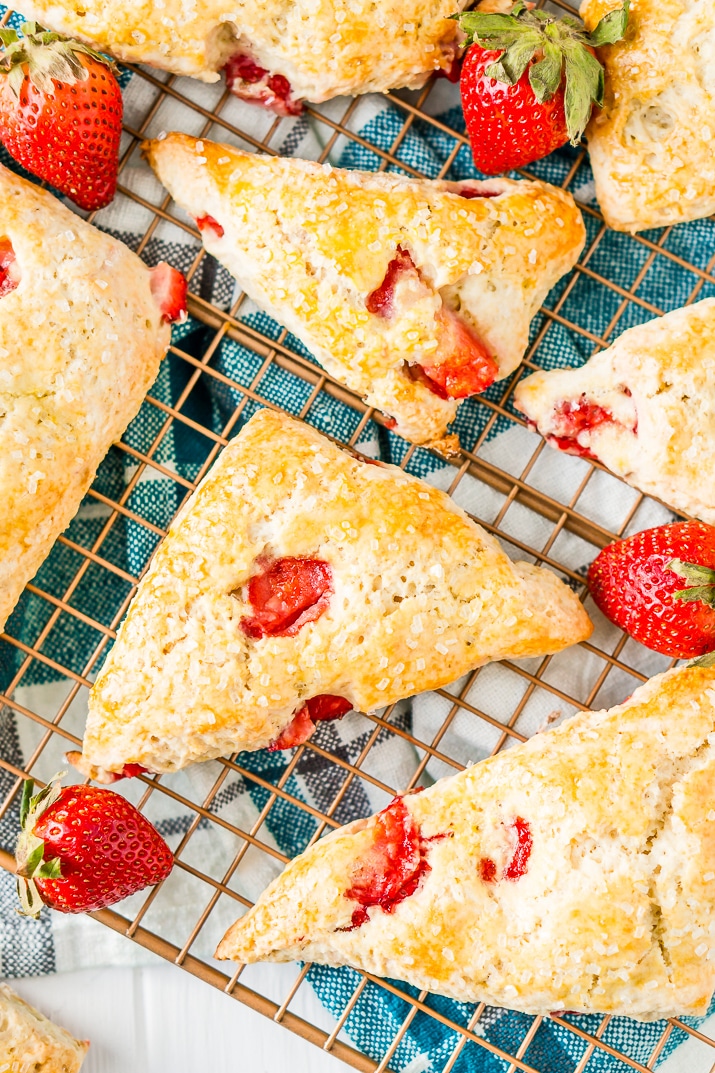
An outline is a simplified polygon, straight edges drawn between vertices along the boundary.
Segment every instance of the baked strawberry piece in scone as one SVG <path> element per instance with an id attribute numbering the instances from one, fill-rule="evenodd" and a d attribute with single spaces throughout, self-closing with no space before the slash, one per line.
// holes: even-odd
<path id="1" fill-rule="evenodd" d="M 121 242 L 86 223 L 48 193 L 0 166 L 0 500 L 0 632 L 22 591 L 77 510 L 104 455 L 133 419 L 154 379 L 170 341 L 170 321 L 186 317 L 186 283 L 181 274 L 164 262 L 151 270 Z"/>
<path id="2" fill-rule="evenodd" d="M 687 667 L 651 679 L 623 704 L 608 711 L 582 712 L 554 729 L 418 792 L 394 799 L 379 815 L 355 822 L 324 837 L 291 862 L 254 905 L 224 936 L 215 956 L 243 963 L 298 960 L 349 966 L 465 1002 L 483 1002 L 539 1015 L 562 1010 L 619 1014 L 643 1020 L 706 1012 L 715 984 L 715 902 L 708 891 L 715 871 L 715 668 Z"/>
<path id="3" fill-rule="evenodd" d="M 115 643 L 90 694 L 88 719 L 79 766 L 92 777 L 124 773 L 128 763 L 159 772 L 243 750 L 297 745 L 308 739 L 318 721 L 339 718 L 352 708 L 368 712 L 425 689 L 443 685 L 488 660 L 554 652 L 589 636 L 592 627 L 576 595 L 550 572 L 508 559 L 494 539 L 472 521 L 442 492 L 392 466 L 372 464 L 337 447 L 315 431 L 283 415 L 263 409 L 231 441 L 171 527 L 140 584 Z"/>
<path id="4" fill-rule="evenodd" d="M 613 472 L 646 493 L 657 497 L 673 508 L 715 524 L 715 299 L 707 299 L 625 331 L 611 347 L 595 355 L 581 368 L 534 373 L 516 386 L 514 402 L 551 446 L 584 457 L 598 459 Z"/>
<path id="5" fill-rule="evenodd" d="M 224 69 L 228 86 L 236 95 L 284 115 L 300 113 L 302 100 L 321 102 L 340 95 L 355 95 L 401 87 L 419 88 L 435 70 L 453 73 L 460 49 L 461 33 L 450 16 L 466 7 L 469 0 L 370 0 L 259 0 L 243 0 L 232 7 L 221 0 L 193 0 L 190 5 L 171 0 L 150 4 L 128 4 L 123 0 L 84 0 L 81 4 L 60 0 L 25 0 L 24 13 L 51 28 L 85 40 L 121 60 L 147 64 L 214 83 Z"/>
<path id="6" fill-rule="evenodd" d="M 585 240 L 582 218 L 569 194 L 545 183 L 502 180 L 452 182 L 420 180 L 393 175 L 341 170 L 305 161 L 259 156 L 178 134 L 145 145 L 149 161 L 176 201 L 197 221 L 206 248 L 233 273 L 247 294 L 302 340 L 329 373 L 394 420 L 396 431 L 413 442 L 449 447 L 444 435 L 461 401 L 514 371 L 527 347 L 530 320 L 553 284 L 574 265 Z"/>

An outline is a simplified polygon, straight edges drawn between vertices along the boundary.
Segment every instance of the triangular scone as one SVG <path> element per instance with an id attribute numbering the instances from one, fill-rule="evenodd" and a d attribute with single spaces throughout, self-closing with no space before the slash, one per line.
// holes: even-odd
<path id="1" fill-rule="evenodd" d="M 23 13 L 49 27 L 83 39 L 125 61 L 150 64 L 182 75 L 190 75 L 211 83 L 225 66 L 230 88 L 240 97 L 255 100 L 280 112 L 292 112 L 301 98 L 319 103 L 335 96 L 379 92 L 399 87 L 419 88 L 436 69 L 452 70 L 459 50 L 459 28 L 449 17 L 467 6 L 467 0 L 358 0 L 241 0 L 232 6 L 223 0 L 194 0 L 189 4 L 173 0 L 151 3 L 121 0 L 83 0 L 82 4 L 60 0 L 24 0 Z"/>
<path id="2" fill-rule="evenodd" d="M 653 678 L 622 705 L 607 711 L 579 714 L 561 726 L 439 782 L 427 790 L 397 799 L 375 818 L 357 821 L 327 836 L 296 858 L 224 937 L 215 956 L 240 962 L 301 960 L 353 967 L 464 1001 L 480 1001 L 540 1015 L 559 1010 L 608 1012 L 645 1020 L 706 1012 L 715 980 L 715 669 L 688 667 Z"/>
<path id="3" fill-rule="evenodd" d="M 27 581 L 33 577 L 57 537 L 74 516 L 103 456 L 136 414 L 171 340 L 166 299 L 176 278 L 185 292 L 183 278 L 165 263 L 150 271 L 124 244 L 81 220 L 49 193 L 0 167 L 0 632 Z"/>
<path id="4" fill-rule="evenodd" d="M 397 432 L 416 443 L 439 443 L 456 412 L 459 398 L 478 392 L 515 369 L 527 347 L 530 321 L 553 284 L 576 263 L 585 235 L 582 219 L 569 193 L 544 183 L 497 179 L 455 182 L 420 180 L 390 174 L 345 171 L 307 161 L 260 156 L 178 134 L 145 145 L 149 161 L 178 204 L 197 220 L 207 250 L 223 263 L 250 296 L 304 342 L 329 373 L 396 420 Z"/>
<path id="5" fill-rule="evenodd" d="M 552 446 L 575 454 L 598 459 L 612 471 L 647 494 L 658 497 L 676 510 L 715 524 L 715 299 L 707 299 L 625 331 L 612 346 L 594 356 L 582 368 L 537 372 L 516 386 L 514 402 Z"/>
<path id="6" fill-rule="evenodd" d="M 488 660 L 555 652 L 590 635 L 591 623 L 574 593 L 550 572 L 509 560 L 494 538 L 468 519 L 446 494 L 399 470 L 353 457 L 310 428 L 265 409 L 257 414 L 228 446 L 170 528 L 134 598 L 114 646 L 92 690 L 83 753 L 85 768 L 121 772 L 127 763 L 162 772 L 237 751 L 304 740 L 313 729 L 312 719 L 338 716 L 353 707 L 366 712 L 415 693 L 443 685 Z"/>
<path id="7" fill-rule="evenodd" d="M 607 225 L 617 230 L 633 232 L 702 218 L 715 212 L 715 86 L 711 43 L 715 37 L 715 5 L 712 0 L 631 0 L 628 30 L 624 40 L 598 50 L 606 69 L 605 108 L 596 112 L 586 132 L 598 199 Z M 622 6 L 622 0 L 585 0 L 580 11 L 589 30 L 608 12 Z"/>

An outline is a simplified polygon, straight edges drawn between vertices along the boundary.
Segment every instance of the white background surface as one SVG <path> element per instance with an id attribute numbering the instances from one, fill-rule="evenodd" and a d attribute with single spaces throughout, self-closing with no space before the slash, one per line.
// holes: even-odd
<path id="1" fill-rule="evenodd" d="M 231 1070 L 254 1073 L 336 1073 L 351 1068 L 291 1032 L 177 968 L 157 961 L 157 967 L 91 970 L 12 982 L 18 993 L 80 1038 L 90 1037 L 93 1043 L 81 1073 L 223 1073 Z M 715 1051 L 690 1041 L 658 1069 L 663 1073 L 710 1073 Z M 326 1013 L 305 983 L 290 1009 L 309 1020 L 327 1026 Z M 267 974 L 286 971 L 286 993 L 295 974 L 295 966 L 262 966 Z M 260 978 L 253 976 L 254 989 L 259 990 Z M 715 1032 L 715 1017 L 709 1023 L 709 1033 Z"/>

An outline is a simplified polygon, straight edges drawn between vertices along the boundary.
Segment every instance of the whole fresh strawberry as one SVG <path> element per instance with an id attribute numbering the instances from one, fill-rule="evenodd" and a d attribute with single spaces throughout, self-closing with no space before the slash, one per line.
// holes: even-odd
<path id="1" fill-rule="evenodd" d="M 649 529 L 605 547 L 593 562 L 588 573 L 588 581 L 594 601 L 609 619 L 645 646 L 671 657 L 690 659 L 715 650 L 715 528 L 698 521 L 685 521 Z"/>
<path id="2" fill-rule="evenodd" d="M 84 44 L 26 23 L 22 28 L 24 35 L 21 39 L 14 30 L 0 29 L 0 40 L 6 49 L 0 55 L 0 140 L 11 155 L 28 170 L 70 198 L 83 209 L 94 210 L 107 205 L 115 195 L 123 109 L 121 91 L 109 61 Z"/>
<path id="3" fill-rule="evenodd" d="M 43 903 L 61 912 L 72 913 L 87 912 L 106 907 L 166 878 L 174 865 L 171 850 L 150 822 L 127 800 L 112 790 L 84 785 L 61 787 L 58 776 L 33 797 L 33 780 L 27 780 L 24 786 L 20 817 L 22 828 L 16 848 L 16 867 L 20 900 L 24 915 L 38 916 Z"/>
<path id="4" fill-rule="evenodd" d="M 578 20 L 567 16 L 559 18 L 543 10 L 534 10 L 522 0 L 516 0 L 510 13 L 494 11 L 494 4 L 485 4 L 486 10 L 469 11 L 456 17 L 470 44 L 463 63 L 460 84 L 463 109 L 475 164 L 484 174 L 496 174 L 529 164 L 568 142 L 577 145 L 589 120 L 593 105 L 603 105 L 604 70 L 594 53 L 595 47 L 621 40 L 626 29 L 630 0 L 623 0 L 623 7 L 609 12 L 589 34 Z"/>

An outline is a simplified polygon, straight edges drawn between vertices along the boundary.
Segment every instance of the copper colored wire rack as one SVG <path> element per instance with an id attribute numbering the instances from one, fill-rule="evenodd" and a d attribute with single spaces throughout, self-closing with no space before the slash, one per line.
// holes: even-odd
<path id="1" fill-rule="evenodd" d="M 359 973 L 355 990 L 331 1029 L 310 1023 L 293 1011 L 310 966 L 296 967 L 293 982 L 278 995 L 257 989 L 242 966 L 226 972 L 193 948 L 219 896 L 232 898 L 236 917 L 251 903 L 228 885 L 234 868 L 247 850 L 282 861 L 286 859 L 264 836 L 266 817 L 275 804 L 287 801 L 319 821 L 315 837 L 338 825 L 334 814 L 353 781 L 366 780 L 392 794 L 409 788 L 381 784 L 366 763 L 379 734 L 395 734 L 414 746 L 420 760 L 411 785 L 418 785 L 428 762 L 437 761 L 456 772 L 471 758 L 450 753 L 449 729 L 460 712 L 491 727 L 494 753 L 529 736 L 522 717 L 535 694 L 550 695 L 553 709 L 567 712 L 617 703 L 668 661 L 650 655 L 599 619 L 595 635 L 580 647 L 590 670 L 577 690 L 560 668 L 559 657 L 503 665 L 519 682 L 519 700 L 508 710 L 486 712 L 470 699 L 481 671 L 474 671 L 460 687 L 437 691 L 445 703 L 445 722 L 431 740 L 422 740 L 393 720 L 393 708 L 367 717 L 371 732 L 358 759 L 353 764 L 309 741 L 297 749 L 277 782 L 266 781 L 241 766 L 241 756 L 222 760 L 222 773 L 202 800 L 183 797 L 161 776 L 141 776 L 140 807 L 146 808 L 153 795 L 167 795 L 191 810 L 193 818 L 176 851 L 176 864 L 205 886 L 204 908 L 188 938 L 154 933 L 141 923 L 158 891 L 148 891 L 131 919 L 112 909 L 93 914 L 102 923 L 363 1071 L 385 1071 L 417 1011 L 423 1011 L 454 1031 L 456 1042 L 441 1071 L 449 1073 L 466 1044 L 484 1047 L 505 1061 L 508 1072 L 535 1073 L 525 1056 L 542 1020 L 536 1017 L 518 1047 L 510 1054 L 484 1039 L 478 1026 L 486 1007 L 478 1004 L 467 1024 L 456 1023 L 395 983 L 368 979 L 403 999 L 407 1014 L 379 1063 L 356 1050 L 343 1028 L 369 977 Z M 322 394 L 349 404 L 357 419 L 348 445 L 355 446 L 373 413 L 365 404 L 291 347 L 284 333 L 274 340 L 239 319 L 244 296 L 235 297 L 228 312 L 202 297 L 196 284 L 205 255 L 199 247 L 189 275 L 189 313 L 209 329 L 205 352 L 198 357 L 172 345 L 171 355 L 185 366 L 186 386 L 174 407 L 148 396 L 157 413 L 155 441 L 144 451 L 122 444 L 134 474 L 117 500 L 94 488 L 89 496 L 105 508 L 106 521 L 92 547 L 84 547 L 64 535 L 59 540 L 76 554 L 77 568 L 60 598 L 32 583 L 31 590 L 50 603 L 53 614 L 31 645 L 5 634 L 1 639 L 20 650 L 18 668 L 0 701 L 34 726 L 36 746 L 23 771 L 0 756 L 0 765 L 14 780 L 0 808 L 0 819 L 14 803 L 26 775 L 37 776 L 40 759 L 53 742 L 61 751 L 81 745 L 68 726 L 67 712 L 90 686 L 139 579 L 113 564 L 103 551 L 115 525 L 127 519 L 159 539 L 164 531 L 128 506 L 131 492 L 152 467 L 175 481 L 187 497 L 230 437 L 246 405 L 275 405 L 261 391 L 272 366 L 287 370 L 306 385 L 305 402 L 297 417 L 307 419 Z M 582 569 L 605 543 L 646 526 L 653 504 L 633 490 L 618 518 L 607 508 L 610 490 L 619 483 L 596 463 L 558 456 L 526 428 L 509 403 L 518 377 L 542 364 L 536 359 L 552 332 L 564 329 L 582 339 L 591 353 L 608 345 L 629 322 L 629 309 L 641 320 L 666 311 L 641 294 L 643 281 L 656 271 L 675 268 L 688 283 L 680 304 L 695 301 L 715 282 L 714 259 L 693 261 L 671 240 L 672 228 L 617 240 L 633 264 L 628 287 L 609 279 L 611 233 L 592 204 L 577 195 L 587 154 L 575 151 L 561 185 L 575 193 L 590 233 L 580 264 L 542 310 L 542 321 L 519 370 L 501 384 L 501 396 L 469 401 L 485 409 L 485 425 L 474 447 L 451 460 L 440 482 L 459 501 L 463 481 L 485 492 L 474 518 L 502 541 L 511 555 L 549 566 L 575 586 L 591 612 Z M 155 205 L 122 181 L 144 135 L 158 133 L 151 124 L 168 95 L 193 115 L 193 133 L 274 155 L 281 140 L 282 119 L 266 120 L 261 138 L 235 123 L 235 102 L 224 88 L 211 108 L 196 104 L 197 83 L 143 68 L 131 68 L 156 91 L 141 124 L 125 127 L 118 196 L 133 200 L 149 221 L 137 250 L 141 256 L 161 220 L 196 234 L 167 196 Z M 418 92 L 388 94 L 403 124 L 388 152 L 356 134 L 351 121 L 359 102 L 352 99 L 306 110 L 323 148 L 319 160 L 326 160 L 339 139 L 365 146 L 379 157 L 381 171 L 393 165 L 415 173 L 400 157 L 400 146 L 416 122 L 452 138 L 453 146 L 440 175 L 447 171 L 466 139 L 430 114 L 428 102 L 437 82 Z M 198 825 L 219 823 L 210 806 L 229 770 L 263 785 L 268 797 L 251 830 L 232 829 L 239 848 L 222 876 L 205 874 L 187 859 L 186 850 Z M 250 385 L 228 384 L 242 400 L 220 433 L 199 426 L 185 404 L 201 378 L 227 381 L 211 360 L 225 338 L 234 339 L 261 359 Z M 715 1071 L 715 1040 L 675 1019 L 667 1024 L 643 1065 L 608 1044 L 608 1015 L 592 1033 L 559 1015 L 556 1020 L 586 1044 L 573 1073 L 581 1073 L 599 1051 L 621 1059 L 626 1069 L 652 1070 L 675 1027 L 686 1032 L 703 1052 L 700 1061 Z M 337 787 L 332 806 L 324 812 L 300 801 L 285 786 L 306 750 L 330 765 Z M 126 582 L 127 597 L 119 613 L 109 625 L 90 616 L 75 596 L 90 565 Z M 162 464 L 159 447 L 171 425 L 203 434 L 212 442 L 203 469 L 188 481 Z M 60 617 L 96 630 L 96 645 L 82 670 L 60 666 L 42 650 L 46 638 Z M 64 698 L 53 712 L 33 710 L 17 698 L 35 660 L 64 676 Z M 611 312 L 596 332 L 579 320 L 578 287 L 586 279 L 612 297 Z M 561 499 L 543 490 L 555 458 L 570 469 L 570 485 Z M 521 428 L 520 451 L 507 453 L 491 434 L 498 420 Z M 407 469 L 419 448 L 407 446 L 400 464 Z M 10 855 L 0 851 L 0 866 L 13 870 Z M 575 6 L 560 2 L 555 5 L 575 14 Z"/>

